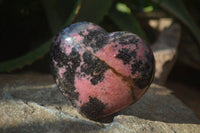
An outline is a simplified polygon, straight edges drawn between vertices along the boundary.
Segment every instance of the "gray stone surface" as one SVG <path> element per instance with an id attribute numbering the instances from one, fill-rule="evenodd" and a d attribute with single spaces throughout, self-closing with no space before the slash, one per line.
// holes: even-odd
<path id="1" fill-rule="evenodd" d="M 175 23 L 173 24 L 163 31 L 162 31 L 157 40 L 152 46 L 151 48 L 152 48 L 155 58 L 156 62 L 155 77 L 154 82 L 158 83 L 156 84 L 164 85 L 170 72 L 174 65 L 175 64 L 178 52 L 179 43 L 181 36 L 181 26 L 177 23 Z"/>
<path id="2" fill-rule="evenodd" d="M 53 81 L 51 75 L 29 73 L 24 74 L 10 75 L 0 75 L 0 133 L 76 133 L 117 133 L 154 132 L 172 133 L 176 132 L 185 133 L 191 132 L 192 133 L 200 133 L 200 121 L 193 112 L 192 110 L 187 107 L 179 100 L 171 94 L 171 91 L 163 87 L 153 84 L 144 96 L 136 103 L 112 117 L 109 117 L 101 122 L 97 122 L 89 120 L 81 116 L 74 108 L 70 106 L 67 100 L 61 95 Z"/>

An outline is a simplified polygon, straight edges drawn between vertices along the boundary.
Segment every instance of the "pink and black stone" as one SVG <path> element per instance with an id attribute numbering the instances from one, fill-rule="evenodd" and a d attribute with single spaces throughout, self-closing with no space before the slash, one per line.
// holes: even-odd
<path id="1" fill-rule="evenodd" d="M 92 23 L 86 22 L 73 24 L 59 33 L 53 42 L 51 49 L 51 67 L 54 78 L 58 87 L 65 97 L 69 99 L 74 107 L 83 115 L 90 119 L 98 119 L 115 113 L 127 107 L 135 102 L 142 97 L 150 85 L 153 79 L 155 65 L 153 53 L 146 43 L 139 37 L 133 33 L 125 32 L 118 32 L 108 33 L 100 27 Z"/>

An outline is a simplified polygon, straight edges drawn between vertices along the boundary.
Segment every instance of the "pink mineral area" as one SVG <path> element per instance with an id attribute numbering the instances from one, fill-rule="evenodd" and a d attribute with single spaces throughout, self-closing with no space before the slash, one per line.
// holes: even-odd
<path id="1" fill-rule="evenodd" d="M 73 63 L 71 61 L 70 60 L 67 64 L 70 65 L 68 66 L 72 68 Z"/>
<path id="2" fill-rule="evenodd" d="M 79 67 L 81 66 L 77 67 L 76 71 L 77 73 L 81 73 L 81 67 Z"/>
<path id="3" fill-rule="evenodd" d="M 97 26 L 93 25 L 89 25 L 89 28 L 88 29 L 92 30 L 96 30 L 101 29 Z"/>
<path id="4" fill-rule="evenodd" d="M 63 51 L 66 55 L 70 55 L 70 54 L 72 50 L 72 38 L 69 37 L 64 40 L 62 42 L 61 40 L 60 47 L 62 49 L 62 53 Z"/>
<path id="5" fill-rule="evenodd" d="M 138 49 L 136 50 L 137 54 L 137 55 L 136 59 L 139 60 L 143 60 L 141 61 L 146 62 L 147 60 L 146 56 L 144 56 L 145 54 L 145 52 L 149 52 L 149 48 L 144 44 L 146 42 L 143 42 L 140 38 L 137 44 L 138 44 Z"/>
<path id="6" fill-rule="evenodd" d="M 53 60 L 54 67 L 55 66 L 59 63 L 57 61 Z"/>
<path id="7" fill-rule="evenodd" d="M 83 39 L 84 38 L 77 33 L 73 33 L 73 34 L 70 35 L 77 41 L 75 42 L 79 42 L 80 43 Z"/>
<path id="8" fill-rule="evenodd" d="M 67 55 L 71 55 L 70 54 L 72 50 L 72 47 L 70 47 L 66 46 L 65 48 L 65 52 Z"/>
<path id="9" fill-rule="evenodd" d="M 65 67 L 61 67 L 63 68 L 59 68 L 59 74 L 60 78 L 63 78 L 64 73 L 67 71 Z"/>
<path id="10" fill-rule="evenodd" d="M 69 96 L 67 93 L 63 92 L 63 95 L 68 98 Z"/>
<path id="11" fill-rule="evenodd" d="M 59 86 L 59 89 L 65 97 L 69 97 L 69 95 L 64 91 L 66 90 L 62 88 L 64 87 Z"/>
<path id="12" fill-rule="evenodd" d="M 101 101 L 106 105 L 106 109 L 104 111 L 105 114 L 112 113 L 116 112 L 126 107 L 132 103 L 133 101 L 132 94 L 130 88 L 129 83 L 123 80 L 120 76 L 115 74 L 112 70 L 108 69 L 104 74 L 104 79 L 96 85 L 92 85 L 90 81 L 87 79 L 91 79 L 88 76 L 80 78 L 76 76 L 75 79 L 75 86 L 76 90 L 75 91 L 79 93 L 79 101 L 77 101 L 77 103 L 79 107 L 88 102 L 89 102 L 89 97 L 93 97 L 97 98 Z"/>
<path id="13" fill-rule="evenodd" d="M 98 51 L 96 52 L 96 56 L 98 57 L 105 62 L 111 67 L 121 74 L 127 77 L 129 77 L 129 76 L 133 78 L 136 78 L 137 75 L 132 75 L 131 72 L 131 64 L 124 64 L 123 60 L 116 58 L 117 55 L 119 50 L 125 47 L 126 46 L 122 46 L 118 44 L 118 45 L 114 43 L 110 43 L 108 44 Z M 132 46 L 129 46 L 131 51 L 132 48 L 132 50 L 136 48 L 133 44 Z M 114 48 L 115 45 L 119 46 L 116 48 Z"/>
<path id="14" fill-rule="evenodd" d="M 81 47 L 78 51 L 80 56 L 81 62 L 82 65 L 84 63 L 83 59 L 83 55 L 86 50 L 84 47 L 85 47 L 84 44 L 80 44 L 81 46 Z"/>
<path id="15" fill-rule="evenodd" d="M 83 59 L 83 55 L 86 50 L 84 47 L 84 46 L 82 46 L 83 44 L 81 44 L 81 48 L 78 50 L 78 52 L 80 56 L 80 59 L 81 61 L 80 61 L 80 66 L 76 68 L 76 73 L 80 74 L 81 73 L 81 67 L 80 66 L 84 66 L 85 68 L 86 66 L 84 66 L 84 59 Z M 86 64 L 85 65 L 86 65 Z"/>
<path id="16" fill-rule="evenodd" d="M 90 33 L 86 30 L 88 29 L 84 30 L 82 34 L 85 36 L 89 34 Z"/>

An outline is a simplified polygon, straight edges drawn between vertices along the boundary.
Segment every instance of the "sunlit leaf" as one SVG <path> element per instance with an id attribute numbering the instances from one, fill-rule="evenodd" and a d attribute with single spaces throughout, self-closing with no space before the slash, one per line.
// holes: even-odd
<path id="1" fill-rule="evenodd" d="M 126 4 L 122 3 L 117 3 L 116 5 L 116 9 L 121 12 L 130 14 L 131 12 L 131 10 Z"/>
<path id="2" fill-rule="evenodd" d="M 148 6 L 144 8 L 143 11 L 145 12 L 149 12 L 153 11 L 154 7 L 153 9 L 153 6 Z"/>

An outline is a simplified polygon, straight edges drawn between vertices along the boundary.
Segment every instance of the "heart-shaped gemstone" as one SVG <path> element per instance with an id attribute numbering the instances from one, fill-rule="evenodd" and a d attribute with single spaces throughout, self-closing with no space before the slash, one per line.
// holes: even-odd
<path id="1" fill-rule="evenodd" d="M 65 96 L 70 100 L 73 106 L 77 108 L 80 113 L 91 119 L 97 119 L 117 112 L 127 107 L 142 97 L 150 85 L 153 79 L 155 63 L 153 53 L 147 44 L 138 36 L 132 33 L 126 32 L 118 32 L 108 33 L 100 27 L 92 23 L 86 22 L 80 22 L 72 25 L 59 33 L 53 42 L 51 49 L 51 66 L 54 78 L 58 87 L 63 94 Z"/>

